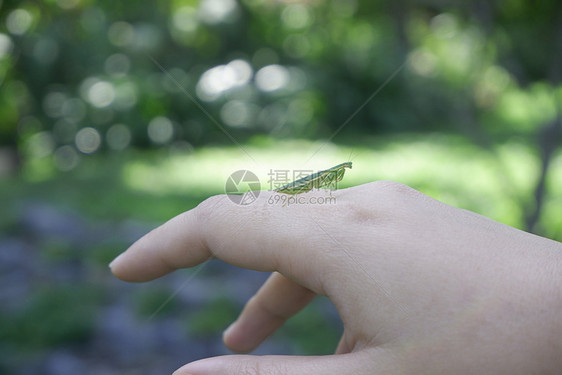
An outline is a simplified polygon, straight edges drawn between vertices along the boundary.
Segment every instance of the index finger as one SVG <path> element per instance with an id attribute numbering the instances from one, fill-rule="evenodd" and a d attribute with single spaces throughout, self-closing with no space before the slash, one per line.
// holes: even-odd
<path id="1" fill-rule="evenodd" d="M 274 193 L 264 191 L 258 200 L 250 205 L 239 205 L 232 203 L 226 195 L 211 197 L 194 209 L 179 215 L 144 236 L 118 257 L 110 264 L 111 270 L 118 278 L 128 281 L 148 281 L 180 268 L 192 267 L 212 257 L 217 258 L 234 265 L 260 271 L 277 271 L 321 293 L 320 279 L 313 275 L 321 275 L 327 263 L 318 251 L 324 248 L 321 243 L 326 241 L 321 234 L 310 233 L 310 215 L 315 215 L 315 211 L 328 208 L 271 205 L 266 200 Z"/>

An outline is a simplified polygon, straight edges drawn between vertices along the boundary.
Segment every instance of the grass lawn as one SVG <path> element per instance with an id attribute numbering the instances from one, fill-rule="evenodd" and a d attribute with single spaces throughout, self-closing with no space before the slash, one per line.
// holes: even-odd
<path id="1" fill-rule="evenodd" d="M 402 182 L 446 203 L 471 210 L 504 223 L 523 228 L 524 212 L 532 203 L 532 196 L 540 165 L 536 152 L 523 141 L 513 140 L 497 146 L 493 151 L 483 150 L 460 137 L 436 134 L 364 139 L 360 145 L 346 146 L 299 140 L 277 141 L 267 138 L 257 138 L 241 147 L 233 146 L 210 146 L 188 152 L 152 151 L 127 151 L 123 153 L 84 156 L 78 166 L 70 172 L 57 172 L 47 158 L 28 163 L 20 178 L 7 179 L 0 183 L 0 194 L 9 198 L 8 207 L 22 200 L 35 199 L 73 208 L 87 217 L 117 219 L 132 218 L 160 222 L 194 206 L 208 196 L 224 193 L 225 182 L 232 172 L 242 169 L 250 170 L 258 176 L 263 190 L 271 189 L 270 172 L 277 170 L 298 170 L 318 171 L 348 160 L 353 161 L 353 169 L 348 171 L 340 187 L 346 187 L 384 179 Z M 546 235 L 560 239 L 562 220 L 556 213 L 562 211 L 562 158 L 559 154 L 554 161 L 548 181 L 549 192 L 540 229 Z M 10 215 L 9 211 L 3 210 L 3 215 Z"/>

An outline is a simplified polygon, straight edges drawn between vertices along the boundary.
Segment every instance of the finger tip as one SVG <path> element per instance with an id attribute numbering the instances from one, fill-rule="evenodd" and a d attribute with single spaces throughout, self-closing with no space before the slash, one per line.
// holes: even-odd
<path id="1" fill-rule="evenodd" d="M 109 268 L 113 275 L 119 279 L 125 281 L 131 282 L 135 282 L 144 281 L 144 279 L 139 277 L 138 272 L 134 272 L 136 267 L 134 263 L 134 258 L 130 260 L 130 256 L 128 254 L 128 249 L 126 251 L 117 256 L 114 260 L 109 263 Z"/>
<path id="2" fill-rule="evenodd" d="M 236 331 L 236 322 L 234 322 L 224 330 L 222 336 L 222 340 L 225 346 L 230 350 L 234 352 L 240 352 L 238 343 L 233 335 Z"/>
<path id="3" fill-rule="evenodd" d="M 121 280 L 129 282 L 139 282 L 150 281 L 172 270 L 163 270 L 163 265 L 155 259 L 146 246 L 143 246 L 143 242 L 140 240 L 133 244 L 109 263 L 110 270 L 114 276 Z"/>
<path id="4" fill-rule="evenodd" d="M 122 267 L 122 261 L 124 253 L 121 253 L 110 262 L 108 266 L 113 275 L 119 278 L 121 273 Z"/>
<path id="5" fill-rule="evenodd" d="M 117 268 L 118 263 L 119 265 L 119 260 L 122 256 L 125 253 L 121 253 L 111 261 L 108 265 L 108 266 L 112 271 Z"/>
<path id="6" fill-rule="evenodd" d="M 223 333 L 222 339 L 225 346 L 230 350 L 235 353 L 243 354 L 248 353 L 254 350 L 258 346 L 253 343 L 246 341 L 244 337 L 240 335 L 238 331 L 238 327 L 235 322 L 228 327 Z"/>

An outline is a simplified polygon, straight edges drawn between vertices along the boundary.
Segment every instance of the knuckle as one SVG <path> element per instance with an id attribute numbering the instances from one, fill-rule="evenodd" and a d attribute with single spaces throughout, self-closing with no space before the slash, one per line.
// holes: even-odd
<path id="1" fill-rule="evenodd" d="M 361 193 L 356 196 L 358 198 L 348 202 L 350 207 L 346 207 L 346 211 L 353 221 L 363 223 L 379 223 L 395 216 L 400 212 L 406 212 L 415 206 L 423 205 L 430 200 L 428 196 L 404 184 L 393 181 L 376 181 L 365 185 Z"/>
<path id="2" fill-rule="evenodd" d="M 399 199 L 408 197 L 409 198 L 421 198 L 426 196 L 424 194 L 414 189 L 407 185 L 398 182 L 382 180 L 383 181 L 376 181 L 369 184 L 375 193 L 387 199 Z"/>
<path id="3" fill-rule="evenodd" d="M 376 181 L 372 183 L 373 187 L 377 190 L 384 192 L 397 193 L 399 193 L 407 191 L 411 188 L 406 185 L 403 184 L 395 181 L 386 180 L 382 180 L 380 181 Z"/>
<path id="4" fill-rule="evenodd" d="M 198 221 L 204 225 L 210 222 L 217 212 L 226 204 L 228 200 L 228 196 L 224 195 L 218 195 L 212 196 L 208 198 L 203 201 L 195 208 L 194 212 L 196 215 Z"/>

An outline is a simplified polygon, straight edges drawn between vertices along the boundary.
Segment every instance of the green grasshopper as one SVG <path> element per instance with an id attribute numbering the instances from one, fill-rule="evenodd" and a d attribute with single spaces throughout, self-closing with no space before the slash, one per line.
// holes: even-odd
<path id="1" fill-rule="evenodd" d="M 343 179 L 345 172 L 345 168 L 352 168 L 352 162 L 345 162 L 328 169 L 317 172 L 305 177 L 292 182 L 274 190 L 275 192 L 293 195 L 305 193 L 313 189 L 318 189 L 332 185 L 334 185 Z"/>

